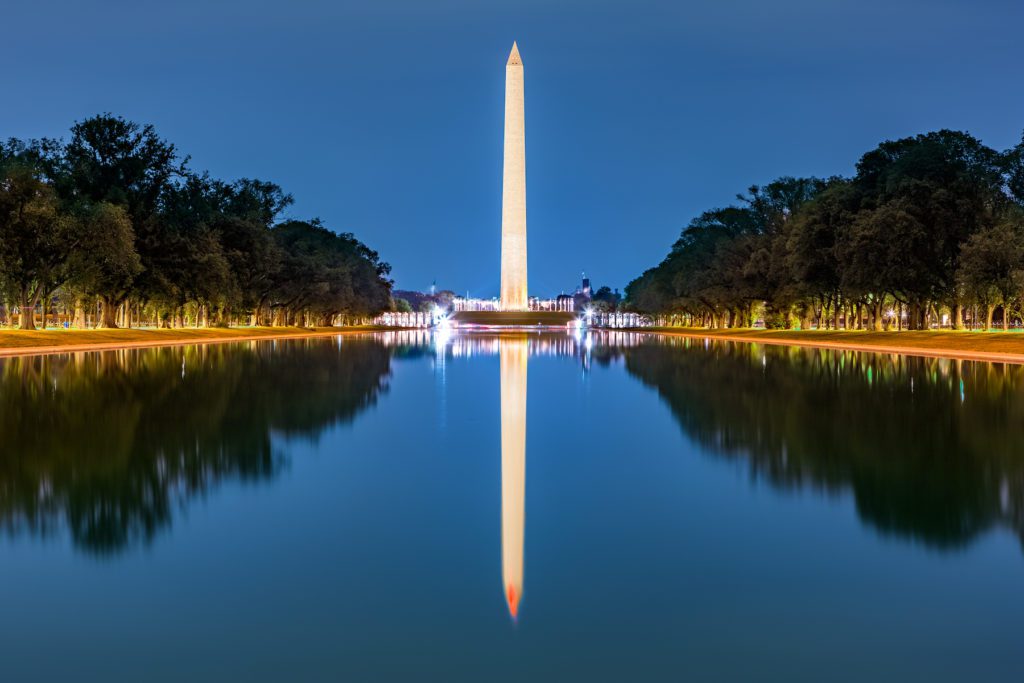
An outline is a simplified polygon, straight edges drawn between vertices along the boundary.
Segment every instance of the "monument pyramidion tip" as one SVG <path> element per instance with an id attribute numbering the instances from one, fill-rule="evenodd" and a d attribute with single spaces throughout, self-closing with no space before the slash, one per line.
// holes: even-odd
<path id="1" fill-rule="evenodd" d="M 508 65 L 522 65 L 521 59 L 516 42 L 514 40 L 507 64 Z"/>

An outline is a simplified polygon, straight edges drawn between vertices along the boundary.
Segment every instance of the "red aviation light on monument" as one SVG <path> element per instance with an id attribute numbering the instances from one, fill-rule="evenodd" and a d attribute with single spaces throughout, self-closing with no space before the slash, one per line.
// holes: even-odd
<path id="1" fill-rule="evenodd" d="M 516 587 L 512 585 L 508 585 L 506 595 L 507 603 L 510 614 L 513 619 L 517 619 L 519 602 L 521 595 Z"/>

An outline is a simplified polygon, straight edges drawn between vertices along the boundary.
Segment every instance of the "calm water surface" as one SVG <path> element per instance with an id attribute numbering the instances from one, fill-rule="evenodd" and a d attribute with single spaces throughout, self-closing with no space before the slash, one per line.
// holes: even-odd
<path id="1" fill-rule="evenodd" d="M 1024 652 L 1024 367 L 619 334 L 431 335 L 395 334 L 7 359 L 0 367 L 0 680 L 417 680 L 466 681 L 754 679 L 771 680 L 1021 680 Z"/>

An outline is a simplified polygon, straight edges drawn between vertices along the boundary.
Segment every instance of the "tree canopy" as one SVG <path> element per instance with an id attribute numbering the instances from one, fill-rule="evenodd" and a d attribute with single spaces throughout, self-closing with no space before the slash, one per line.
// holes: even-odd
<path id="1" fill-rule="evenodd" d="M 993 150 L 965 132 L 943 130 L 883 143 L 860 158 L 854 177 L 825 179 L 784 177 L 739 196 L 735 205 L 705 211 L 686 227 L 663 262 L 631 282 L 626 291 L 628 305 L 636 310 L 672 317 L 675 322 L 712 326 L 747 326 L 760 317 L 768 327 L 887 327 L 892 324 L 918 329 L 947 320 L 954 327 L 978 323 L 983 316 L 991 326 L 993 308 L 1002 307 L 1004 327 L 1013 315 L 1019 317 L 1024 286 L 1024 253 L 1014 246 L 1017 234 L 1024 230 L 1024 143 L 1004 152 Z"/>
<path id="2" fill-rule="evenodd" d="M 7 311 L 18 307 L 21 327 L 34 328 L 36 308 L 42 303 L 44 325 L 54 297 L 75 310 L 75 324 L 84 324 L 89 310 L 101 327 L 112 327 L 144 320 L 165 325 L 219 325 L 228 323 L 326 325 L 370 317 L 391 306 L 389 266 L 350 233 L 335 233 L 317 219 L 302 221 L 284 217 L 293 198 L 272 182 L 249 178 L 223 182 L 191 169 L 175 145 L 161 138 L 152 127 L 104 113 L 72 125 L 69 140 L 10 140 L 0 144 L 0 289 Z"/>

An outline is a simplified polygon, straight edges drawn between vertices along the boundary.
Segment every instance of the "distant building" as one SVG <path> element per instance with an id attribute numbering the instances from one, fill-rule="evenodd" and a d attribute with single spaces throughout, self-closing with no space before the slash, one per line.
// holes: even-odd
<path id="1" fill-rule="evenodd" d="M 455 297 L 452 302 L 452 307 L 454 311 L 494 311 L 501 310 L 500 299 L 496 298 L 487 299 L 477 298 L 472 298 L 467 295 L 466 297 Z"/>
<path id="2" fill-rule="evenodd" d="M 532 311 L 545 311 L 572 312 L 574 309 L 572 298 L 563 294 L 553 299 L 543 299 L 536 297 L 530 297 L 529 302 L 529 309 Z"/>
<path id="3" fill-rule="evenodd" d="M 590 302 L 592 297 L 592 293 L 590 280 L 583 272 L 581 285 L 577 287 L 573 297 L 575 310 L 584 310 Z"/>

